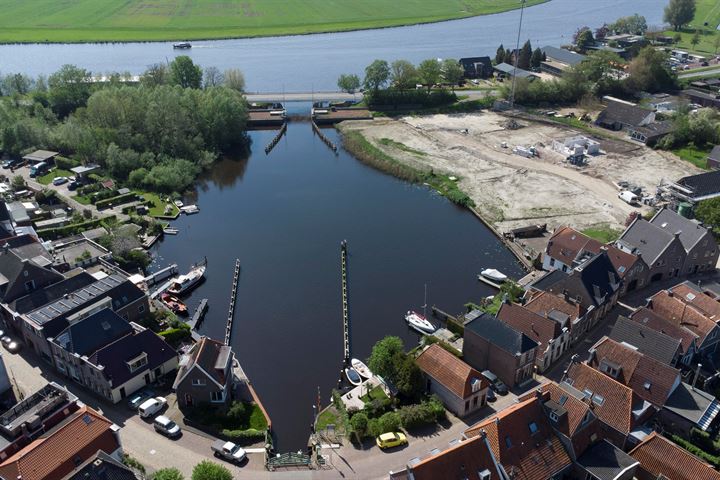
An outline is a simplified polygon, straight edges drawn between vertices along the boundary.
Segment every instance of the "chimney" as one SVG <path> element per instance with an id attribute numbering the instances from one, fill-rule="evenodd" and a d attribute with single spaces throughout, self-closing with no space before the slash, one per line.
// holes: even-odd
<path id="1" fill-rule="evenodd" d="M 542 397 L 542 390 L 539 386 L 536 390 L 535 395 L 536 393 L 536 398 L 538 398 L 540 400 Z"/>
<path id="2" fill-rule="evenodd" d="M 673 297 L 674 296 L 674 292 L 672 290 L 668 289 L 667 291 L 666 289 L 667 294 L 669 297 Z"/>
<path id="3" fill-rule="evenodd" d="M 682 232 L 680 231 L 678 231 L 674 233 L 674 237 L 677 239 L 679 238 Z"/>
<path id="4" fill-rule="evenodd" d="M 694 390 L 696 383 L 699 377 L 700 372 L 702 365 L 701 363 L 698 363 L 692 385 L 693 390 Z"/>
<path id="5" fill-rule="evenodd" d="M 563 291 L 563 295 L 565 299 L 566 302 L 570 302 L 570 295 L 567 289 L 564 289 Z"/>

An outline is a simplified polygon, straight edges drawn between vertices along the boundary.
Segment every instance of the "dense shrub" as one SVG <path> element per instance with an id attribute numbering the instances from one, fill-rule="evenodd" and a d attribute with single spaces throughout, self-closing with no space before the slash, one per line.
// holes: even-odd
<path id="1" fill-rule="evenodd" d="M 686 440 L 678 436 L 674 435 L 672 437 L 673 442 L 674 442 L 682 447 L 686 450 L 702 459 L 711 464 L 716 466 L 720 466 L 720 457 L 710 454 L 706 452 L 697 446 Z"/>
<path id="2" fill-rule="evenodd" d="M 171 328 L 166 330 L 159 333 L 166 341 L 172 345 L 177 345 L 185 341 L 190 340 L 191 334 L 189 326 L 185 325 L 178 328 Z"/>
<path id="3" fill-rule="evenodd" d="M 80 165 L 79 161 L 61 156 L 57 156 L 55 159 L 55 163 L 58 168 L 64 170 L 70 170 Z"/>
<path id="4" fill-rule="evenodd" d="M 452 92 L 448 90 L 438 90 L 429 92 L 425 90 L 404 90 L 388 89 L 368 93 L 366 98 L 369 105 L 376 107 L 391 106 L 436 107 L 451 104 L 457 101 L 457 96 Z"/>
<path id="5" fill-rule="evenodd" d="M 95 206 L 99 209 L 107 208 L 112 205 L 114 206 L 133 201 L 137 198 L 137 194 L 134 192 L 130 192 L 126 194 L 119 195 L 108 198 L 95 202 Z"/>
<path id="6" fill-rule="evenodd" d="M 61 227 L 38 230 L 38 235 L 45 240 L 53 240 L 67 236 L 74 235 L 99 226 L 103 222 L 115 218 L 114 216 L 103 219 L 96 219 L 84 222 L 67 225 Z"/>
<path id="7" fill-rule="evenodd" d="M 265 432 L 258 430 L 249 428 L 251 429 L 239 430 L 233 430 L 225 429 L 221 430 L 221 435 L 229 439 L 234 440 L 241 442 L 249 443 L 261 440 L 265 438 Z"/>
<path id="8" fill-rule="evenodd" d="M 369 418 L 377 418 L 379 417 L 390 409 L 392 405 L 392 401 L 388 398 L 384 398 L 380 399 L 374 399 L 367 403 L 365 405 L 363 410 Z"/>

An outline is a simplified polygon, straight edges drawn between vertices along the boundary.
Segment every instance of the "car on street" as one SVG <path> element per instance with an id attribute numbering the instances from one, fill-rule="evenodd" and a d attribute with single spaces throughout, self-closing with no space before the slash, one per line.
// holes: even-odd
<path id="1" fill-rule="evenodd" d="M 154 391 L 149 389 L 143 389 L 129 396 L 127 404 L 131 410 L 138 410 L 139 406 L 149 399 L 154 397 L 155 395 Z"/>
<path id="2" fill-rule="evenodd" d="M 508 389 L 504 382 L 498 378 L 495 374 L 488 370 L 486 370 L 481 373 L 485 379 L 487 379 L 490 384 L 490 387 L 492 390 L 500 395 L 504 395 L 508 394 Z"/>
<path id="3" fill-rule="evenodd" d="M 19 165 L 20 161 L 19 159 L 9 159 L 2 162 L 2 168 L 5 169 L 13 168 Z"/>
<path id="4" fill-rule="evenodd" d="M 141 418 L 147 418 L 151 417 L 162 410 L 167 404 L 167 400 L 163 397 L 158 396 L 147 400 L 141 404 L 138 408 L 139 413 Z"/>
<path id="5" fill-rule="evenodd" d="M 13 353 L 18 353 L 22 348 L 22 344 L 20 341 L 12 340 L 11 341 L 7 343 L 3 343 L 3 346 L 8 352 Z"/>
<path id="6" fill-rule="evenodd" d="M 390 448 L 408 444 L 407 438 L 405 434 L 401 432 L 388 432 L 381 435 L 377 437 L 376 442 L 377 446 L 382 449 Z"/>
<path id="7" fill-rule="evenodd" d="M 241 463 L 246 457 L 246 451 L 238 445 L 230 441 L 216 440 L 211 447 L 215 457 L 221 458 L 234 463 Z"/>
<path id="8" fill-rule="evenodd" d="M 64 176 L 58 176 L 60 177 L 55 177 L 52 182 L 53 185 L 57 186 L 62 185 L 68 182 L 68 178 Z"/>
<path id="9" fill-rule="evenodd" d="M 154 419 L 153 426 L 156 431 L 171 438 L 178 437 L 181 433 L 181 429 L 176 423 L 166 416 L 160 415 Z"/>
<path id="10" fill-rule="evenodd" d="M 2 335 L 4 336 L 0 337 L 0 342 L 4 345 L 2 346 L 6 346 L 8 345 L 13 341 L 11 337 L 7 335 Z"/>

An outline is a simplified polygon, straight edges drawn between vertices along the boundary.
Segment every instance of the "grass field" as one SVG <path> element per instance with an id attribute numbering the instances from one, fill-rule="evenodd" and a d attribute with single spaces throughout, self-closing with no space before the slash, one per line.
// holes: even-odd
<path id="1" fill-rule="evenodd" d="M 520 7 L 520 0 L 242 0 L 76 0 L 72 1 L 44 0 L 0 0 L 0 42 L 65 42 L 185 40 L 297 34 L 364 29 L 432 22 L 501 12 Z M 549 0 L 528 0 L 527 5 L 543 3 Z"/>
<path id="2" fill-rule="evenodd" d="M 696 0 L 696 13 L 693 22 L 681 32 L 682 39 L 677 45 L 678 48 L 705 54 L 715 54 L 720 51 L 720 34 L 717 30 L 718 25 L 720 25 L 720 3 L 716 0 Z M 700 42 L 697 46 L 692 45 L 691 41 L 696 31 L 700 30 L 701 35 Z M 668 31 L 667 34 L 673 36 L 678 32 Z"/>

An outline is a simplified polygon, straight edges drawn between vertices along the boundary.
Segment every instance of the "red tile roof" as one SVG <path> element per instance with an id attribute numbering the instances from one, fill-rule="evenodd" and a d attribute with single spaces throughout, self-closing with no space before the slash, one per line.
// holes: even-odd
<path id="1" fill-rule="evenodd" d="M 713 330 L 717 328 L 716 321 L 708 317 L 695 307 L 684 302 L 679 295 L 663 290 L 652 296 L 649 307 L 653 312 L 676 325 L 687 328 L 698 336 L 699 347 L 706 341 L 707 337 Z"/>
<path id="2" fill-rule="evenodd" d="M 638 256 L 626 252 L 612 245 L 603 246 L 596 249 L 590 248 L 588 249 L 594 253 L 600 253 L 601 250 L 606 250 L 609 258 L 618 275 L 622 278 L 626 275 L 631 268 L 640 260 Z"/>
<path id="3" fill-rule="evenodd" d="M 583 250 L 590 251 L 599 250 L 603 244 L 569 227 L 558 227 L 548 241 L 546 252 L 549 256 L 571 267 L 574 261 Z"/>
<path id="4" fill-rule="evenodd" d="M 475 474 L 486 470 L 490 472 L 490 480 L 496 480 L 500 478 L 486 443 L 479 435 L 466 441 L 460 443 L 436 455 L 432 456 L 409 468 L 415 480 L 435 480 L 439 479 L 456 480 L 464 480 Z"/>
<path id="5" fill-rule="evenodd" d="M 698 335 L 687 328 L 671 322 L 667 320 L 651 310 L 641 307 L 630 315 L 629 319 L 672 337 L 680 340 L 683 355 L 687 353 L 693 343 L 698 341 Z"/>
<path id="6" fill-rule="evenodd" d="M 547 316 L 553 311 L 561 312 L 569 316 L 571 322 L 585 314 L 584 310 L 580 304 L 572 301 L 567 300 L 562 296 L 543 291 L 532 295 L 528 301 L 523 307 L 542 316 Z"/>
<path id="7" fill-rule="evenodd" d="M 416 362 L 419 368 L 429 376 L 444 386 L 460 398 L 466 398 L 472 395 L 472 381 L 476 380 L 481 382 L 480 389 L 488 388 L 488 382 L 479 372 L 437 344 L 433 344 L 426 349 L 417 357 Z"/>
<path id="8" fill-rule="evenodd" d="M 519 305 L 511 304 L 503 304 L 498 312 L 497 317 L 514 329 L 522 332 L 540 345 L 539 352 L 543 352 L 547 347 L 550 341 L 560 336 L 562 332 L 560 325 L 557 321 L 547 318 L 536 313 Z"/>
<path id="9" fill-rule="evenodd" d="M 581 363 L 572 363 L 568 369 L 565 381 L 580 392 L 590 392 L 598 400 L 593 402 L 593 411 L 602 422 L 625 435 L 628 435 L 635 425 L 633 418 L 633 407 L 643 401 L 630 388 L 585 364 Z M 601 401 L 596 396 L 603 397 Z"/>
<path id="10" fill-rule="evenodd" d="M 114 432 L 111 429 L 113 423 L 87 406 L 80 409 L 67 421 L 33 442 L 0 464 L 0 476 L 6 479 L 39 480 L 60 480 L 78 465 L 94 455 L 100 450 L 110 454 L 116 451 L 120 446 Z"/>
<path id="11" fill-rule="evenodd" d="M 679 300 L 694 307 L 706 316 L 716 321 L 720 321 L 720 302 L 710 297 L 687 282 L 684 282 L 670 289 Z"/>
<path id="12" fill-rule="evenodd" d="M 539 398 L 533 397 L 503 410 L 469 429 L 465 433 L 467 437 L 479 436 L 485 430 L 492 452 L 511 477 L 516 480 L 533 480 L 549 478 L 568 467 L 572 462 L 560 440 L 554 433 L 544 412 Z"/>
<path id="13" fill-rule="evenodd" d="M 641 398 L 658 406 L 663 406 L 674 389 L 680 382 L 680 374 L 679 370 L 641 353 L 629 346 L 615 341 L 607 337 L 604 337 L 591 348 L 591 357 L 588 363 L 594 368 L 603 371 L 603 365 L 606 364 L 619 369 L 616 380 L 632 389 Z"/>
<path id="14" fill-rule="evenodd" d="M 720 480 L 720 474 L 710 466 L 694 455 L 654 432 L 630 452 L 631 456 L 641 463 L 636 472 L 636 477 L 640 480 L 657 480 L 661 474 L 666 478 L 673 480 Z"/>

